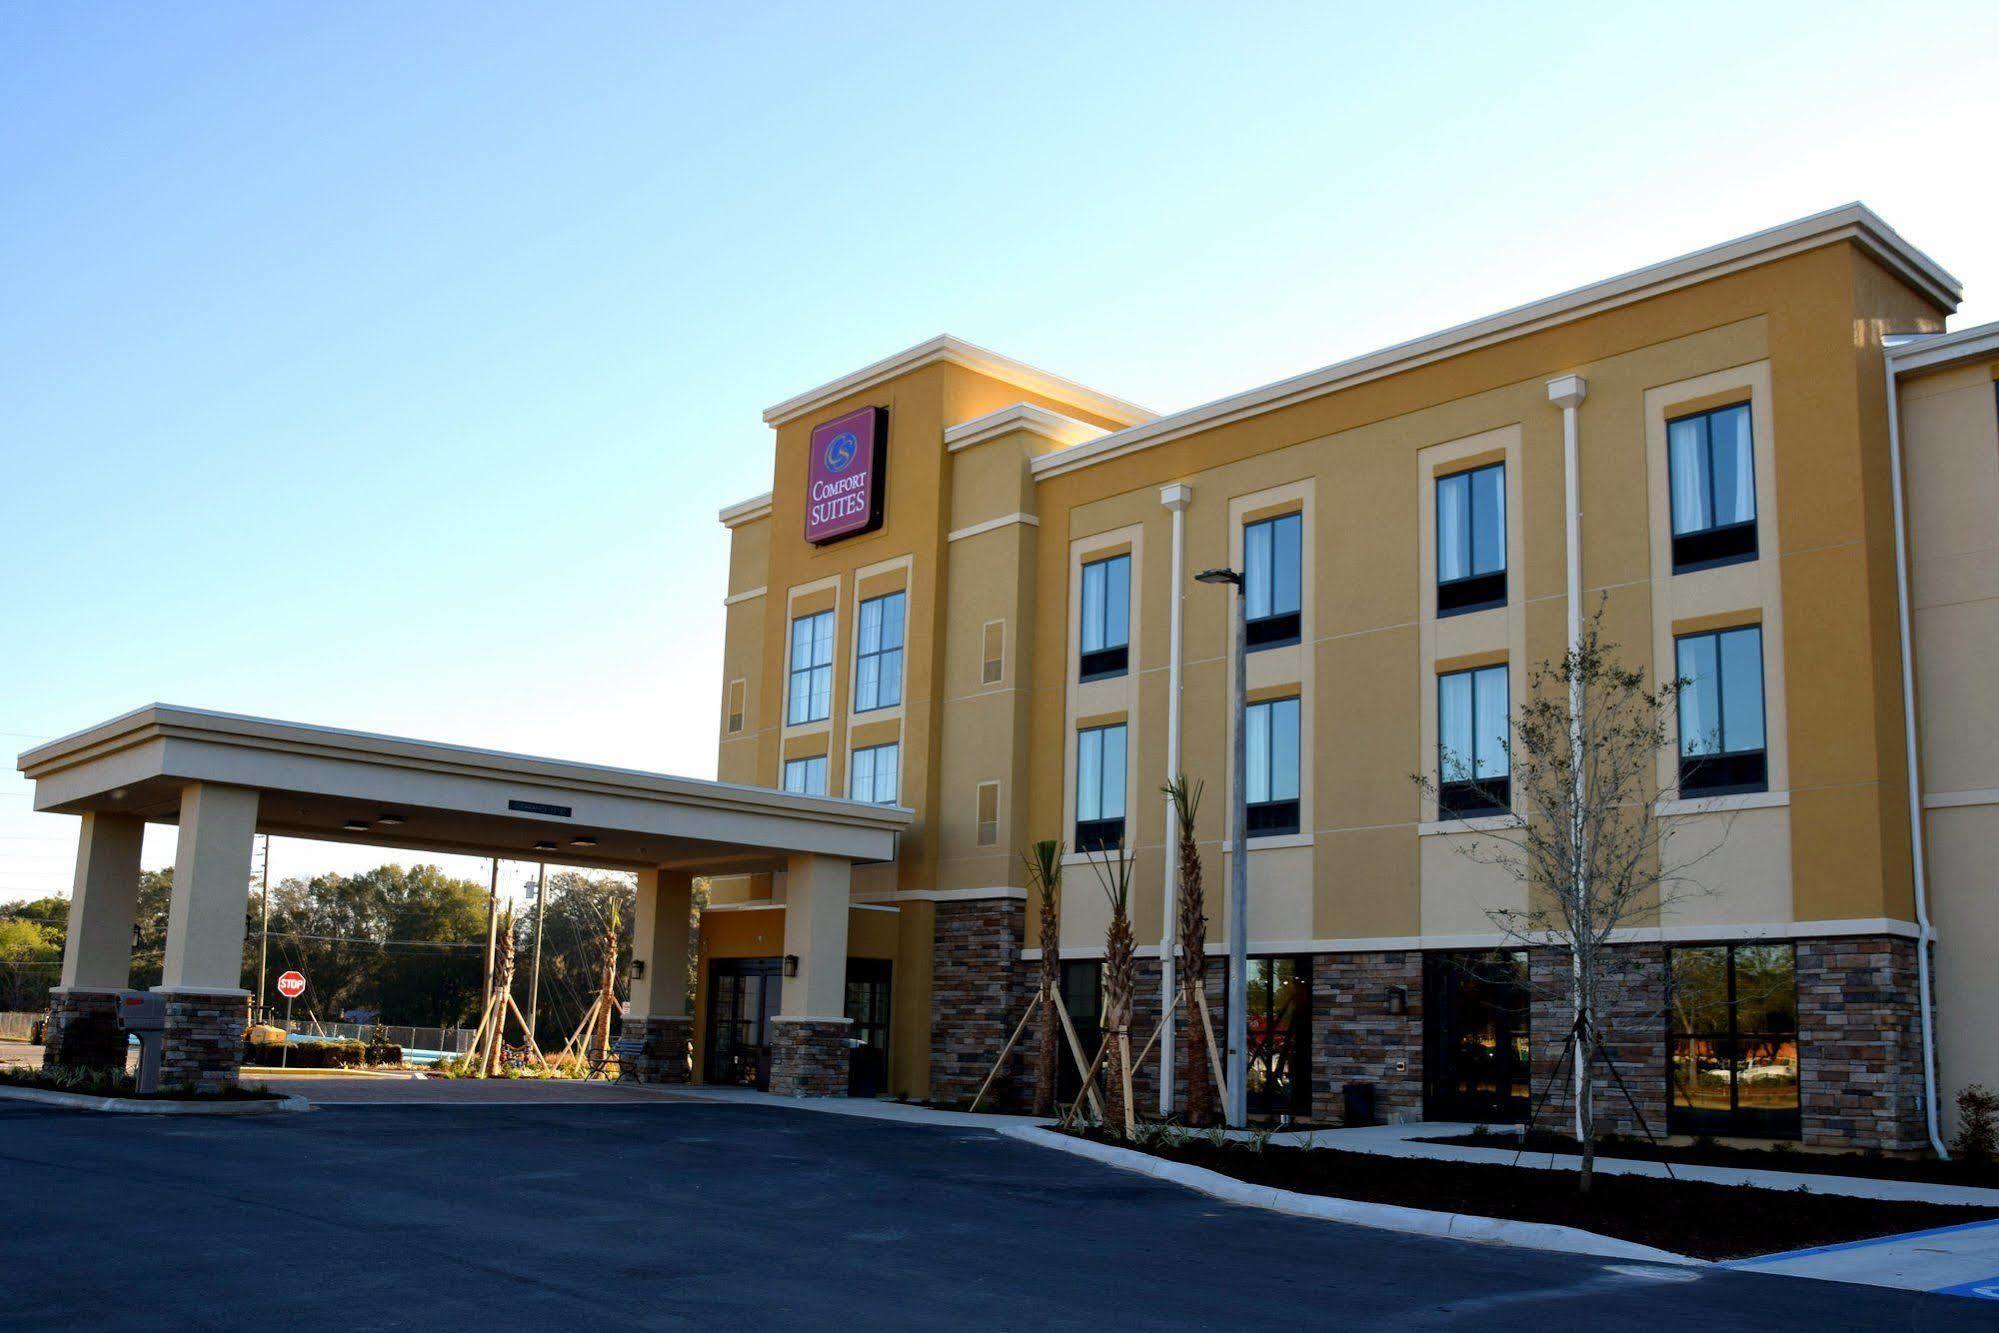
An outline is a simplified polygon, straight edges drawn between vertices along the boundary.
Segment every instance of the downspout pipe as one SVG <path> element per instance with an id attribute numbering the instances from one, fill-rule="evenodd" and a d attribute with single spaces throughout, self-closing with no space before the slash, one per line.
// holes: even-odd
<path id="1" fill-rule="evenodd" d="M 1160 996 L 1162 1019 L 1160 1034 L 1159 1115 L 1171 1117 L 1175 1100 L 1175 1016 L 1178 865 L 1175 810 L 1170 796 L 1166 801 Z M 1170 783 L 1179 773 L 1182 690 L 1184 572 L 1184 514 L 1192 498 L 1192 487 L 1178 483 L 1161 487 L 1160 501 L 1171 513 L 1171 564 L 1169 588 L 1169 637 L 1166 778 Z"/>
<path id="2" fill-rule="evenodd" d="M 1582 626 L 1582 570 L 1578 408 L 1587 396 L 1587 381 L 1579 375 L 1565 375 L 1547 382 L 1548 400 L 1562 410 L 1563 422 L 1566 543 L 1567 646 L 1571 659 L 1580 647 Z M 1582 727 L 1583 683 L 1579 675 L 1570 674 L 1570 732 L 1573 793 L 1572 800 L 1572 845 L 1579 845 L 1581 812 L 1585 800 Z M 1579 1143 L 1583 1137 L 1583 1095 L 1588 1074 L 1582 1052 L 1577 1051 L 1573 1063 L 1574 1133 Z M 1580 957 L 1572 957 L 1573 1013 L 1580 1018 L 1582 1001 Z M 1578 896 L 1587 895 L 1588 860 L 1583 859 L 1576 869 Z"/>
<path id="3" fill-rule="evenodd" d="M 1931 1147 L 1941 1160 L 1950 1159 L 1941 1131 L 1932 984 L 1932 953 L 1936 936 L 1928 911 L 1926 841 L 1915 695 L 1911 599 L 1905 491 L 1900 429 L 1899 383 L 1894 349 L 1884 354 L 1885 388 L 1893 504 L 1902 690 L 1912 862 L 1912 880 L 1918 931 L 1918 979 L 1926 1128 Z"/>

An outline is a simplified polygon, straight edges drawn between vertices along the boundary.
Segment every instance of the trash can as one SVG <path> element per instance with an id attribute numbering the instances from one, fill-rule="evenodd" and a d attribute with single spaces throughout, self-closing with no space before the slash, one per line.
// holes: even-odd
<path id="1" fill-rule="evenodd" d="M 1375 1110 L 1376 1098 L 1376 1085 L 1371 1082 L 1350 1082 L 1343 1085 L 1343 1124 L 1347 1127 L 1371 1126 L 1377 1123 Z"/>

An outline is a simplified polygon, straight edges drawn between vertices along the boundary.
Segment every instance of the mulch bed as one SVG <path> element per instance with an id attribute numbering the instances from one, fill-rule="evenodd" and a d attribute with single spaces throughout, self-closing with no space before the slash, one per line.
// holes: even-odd
<path id="1" fill-rule="evenodd" d="M 170 1088 L 143 1094 L 136 1091 L 136 1081 L 128 1074 L 83 1080 L 50 1078 L 37 1071 L 11 1069 L 0 1075 L 0 1086 L 16 1087 L 93 1097 L 108 1097 L 144 1101 L 208 1101 L 279 1100 L 285 1095 L 240 1085 L 218 1090 L 190 1091 Z"/>
<path id="2" fill-rule="evenodd" d="M 1564 1225 L 1704 1259 L 1732 1259 L 1999 1218 L 1999 1209 L 1883 1201 L 1631 1176 L 1596 1175 L 1589 1195 L 1579 1194 L 1574 1172 L 1390 1157 L 1328 1149 L 1214 1143 L 1202 1137 L 1139 1146 L 1090 1130 L 1084 1137 L 1212 1170 L 1255 1184 L 1310 1194 L 1453 1213 Z"/>
<path id="3" fill-rule="evenodd" d="M 1748 1169 L 1758 1169 L 1999 1189 L 1999 1163 L 1892 1157 L 1870 1152 L 1808 1152 L 1795 1149 L 1739 1147 L 1700 1141 L 1684 1145 L 1659 1145 L 1641 1138 L 1616 1135 L 1600 1139 L 1598 1156 Z M 1507 1131 L 1425 1138 L 1424 1142 L 1509 1150 L 1519 1147 L 1520 1137 Z M 1538 1129 L 1526 1137 L 1526 1151 L 1575 1155 L 1580 1150 L 1574 1137 Z"/>

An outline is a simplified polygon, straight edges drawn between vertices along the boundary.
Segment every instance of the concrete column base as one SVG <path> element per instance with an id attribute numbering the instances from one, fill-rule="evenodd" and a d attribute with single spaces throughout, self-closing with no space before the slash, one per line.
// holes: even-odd
<path id="1" fill-rule="evenodd" d="M 216 1091 L 236 1086 L 244 1052 L 244 1034 L 248 1021 L 249 999 L 246 994 L 161 990 L 166 1007 L 161 1078 L 162 1086 L 195 1091 Z"/>
<path id="2" fill-rule="evenodd" d="M 770 1022 L 772 1053 L 770 1091 L 777 1095 L 831 1097 L 846 1095 L 849 1086 L 851 1019 L 776 1016 Z"/>
<path id="3" fill-rule="evenodd" d="M 686 1084 L 690 1078 L 691 1020 L 688 1016 L 655 1016 L 644 1018 L 640 1032 L 646 1045 L 640 1060 L 638 1076 L 641 1082 L 651 1084 Z"/>
<path id="4" fill-rule="evenodd" d="M 65 988 L 51 990 L 48 1026 L 44 1043 L 43 1069 L 61 1067 L 124 1070 L 127 1062 L 128 1036 L 117 1025 L 118 991 Z"/>

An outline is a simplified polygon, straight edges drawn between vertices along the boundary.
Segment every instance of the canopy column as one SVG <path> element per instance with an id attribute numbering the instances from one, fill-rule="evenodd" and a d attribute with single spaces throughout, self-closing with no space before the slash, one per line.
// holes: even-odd
<path id="1" fill-rule="evenodd" d="M 637 872 L 637 897 L 628 1032 L 644 1037 L 645 1045 L 639 1077 L 647 1083 L 686 1083 L 690 1077 L 691 1021 L 688 1010 L 692 893 L 692 875 L 674 869 L 642 869 Z"/>
<path id="2" fill-rule="evenodd" d="M 181 1087 L 211 1089 L 234 1085 L 241 1064 L 250 993 L 241 987 L 250 868 L 260 794 L 254 789 L 203 782 L 186 784 L 181 793 L 178 846 L 161 984 L 154 988 L 166 998 L 166 1022 L 163 1047 L 163 1082 Z"/>
<path id="3" fill-rule="evenodd" d="M 850 902 L 851 860 L 841 857 L 801 854 L 789 857 L 785 898 L 785 964 L 780 1013 L 772 1021 L 771 1091 L 783 1095 L 844 1095 L 849 1081 L 851 1020 L 845 1014 L 848 919 Z"/>
<path id="4" fill-rule="evenodd" d="M 129 983 L 144 824 L 138 817 L 113 812 L 85 812 L 82 818 L 60 983 L 51 993 L 50 1016 L 43 1057 L 44 1067 L 60 1066 L 124 1069 L 128 1041 L 116 1022 L 117 996 Z"/>

